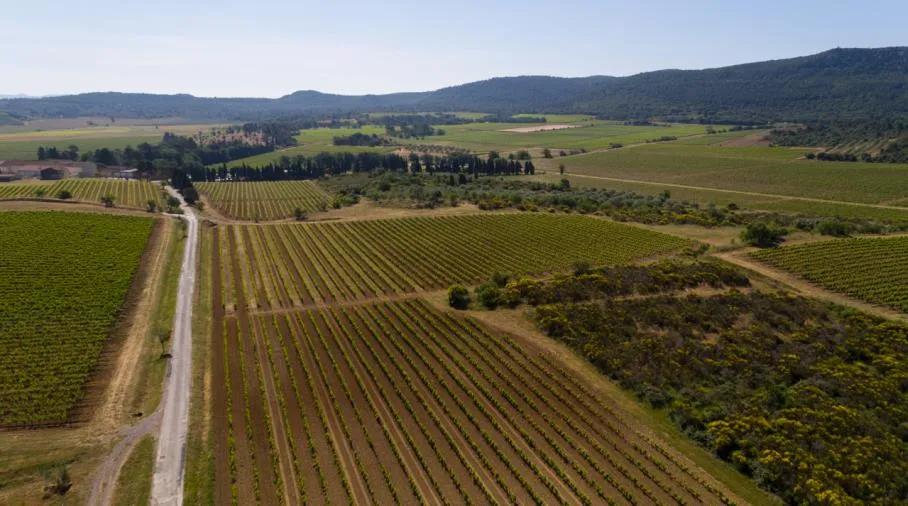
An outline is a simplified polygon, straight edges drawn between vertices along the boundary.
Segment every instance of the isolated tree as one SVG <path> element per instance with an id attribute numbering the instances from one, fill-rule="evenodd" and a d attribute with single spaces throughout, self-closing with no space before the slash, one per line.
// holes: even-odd
<path id="1" fill-rule="evenodd" d="M 451 307 L 460 310 L 464 310 L 468 308 L 470 303 L 470 295 L 468 289 L 462 285 L 452 285 L 448 291 L 448 302 Z"/>
<path id="2" fill-rule="evenodd" d="M 565 165 L 563 164 L 559 164 L 559 174 L 563 175 L 565 170 Z"/>
<path id="3" fill-rule="evenodd" d="M 42 198 L 46 195 L 47 191 L 45 188 L 43 188 L 39 187 L 34 190 L 34 195 L 38 198 Z"/>
<path id="4" fill-rule="evenodd" d="M 167 358 L 168 354 L 166 346 L 167 343 L 170 339 L 170 333 L 163 331 L 158 333 L 158 340 L 161 347 L 161 358 Z"/>
<path id="5" fill-rule="evenodd" d="M 104 206 L 109 208 L 114 206 L 115 198 L 113 195 L 109 194 L 104 194 L 100 199 L 100 201 Z"/>
<path id="6" fill-rule="evenodd" d="M 173 212 L 177 209 L 179 208 L 180 202 L 178 198 L 169 195 L 166 202 L 168 209 L 169 212 Z"/>
<path id="7" fill-rule="evenodd" d="M 308 217 L 306 212 L 301 208 L 297 206 L 294 210 L 294 218 L 298 221 L 305 221 Z"/>
<path id="8" fill-rule="evenodd" d="M 60 200 L 67 200 L 73 197 L 70 191 L 66 190 L 62 190 L 57 193 L 56 198 Z"/>
<path id="9" fill-rule="evenodd" d="M 154 200 L 148 200 L 146 203 L 146 210 L 150 213 L 154 213 L 157 209 L 157 202 Z"/>
<path id="10" fill-rule="evenodd" d="M 40 160 L 45 160 L 47 156 L 45 148 L 43 146 L 39 146 L 37 149 L 37 159 Z"/>
<path id="11" fill-rule="evenodd" d="M 545 148 L 544 150 L 543 148 L 543 157 L 548 159 L 553 158 L 551 151 L 549 148 Z"/>

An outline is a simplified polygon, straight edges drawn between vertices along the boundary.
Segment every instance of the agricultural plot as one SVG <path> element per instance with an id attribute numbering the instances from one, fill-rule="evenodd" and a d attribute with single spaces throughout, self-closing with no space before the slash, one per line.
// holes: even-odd
<path id="1" fill-rule="evenodd" d="M 870 204 L 879 204 L 897 201 L 908 194 L 908 165 L 896 164 L 852 163 L 802 160 L 805 150 L 786 148 L 709 146 L 673 143 L 661 143 L 549 160 L 539 160 L 537 168 L 557 173 L 558 164 L 564 164 L 566 173 L 656 183 L 680 184 L 708 189 L 717 189 Z M 607 180 L 602 180 L 603 186 L 611 183 Z"/>
<path id="2" fill-rule="evenodd" d="M 753 193 L 688 187 L 656 182 L 632 182 L 608 179 L 600 179 L 552 173 L 528 177 L 528 179 L 542 179 L 551 183 L 557 183 L 565 177 L 570 181 L 573 187 L 584 188 L 602 188 L 627 191 L 645 195 L 658 195 L 668 190 L 673 199 L 684 200 L 705 205 L 727 206 L 732 203 L 745 209 L 797 214 L 816 217 L 835 217 L 873 220 L 896 223 L 908 222 L 908 208 L 880 207 L 865 204 L 844 202 L 822 202 L 800 199 L 796 197 L 778 197 Z"/>
<path id="3" fill-rule="evenodd" d="M 307 156 L 312 156 L 322 152 L 350 152 L 354 153 L 365 152 L 387 153 L 394 150 L 394 146 L 379 146 L 375 147 L 363 146 L 337 146 L 333 144 L 334 137 L 340 137 L 349 136 L 355 133 L 361 133 L 365 135 L 375 134 L 382 135 L 386 132 L 384 128 L 372 125 L 368 125 L 360 128 L 323 128 L 302 130 L 295 137 L 299 145 L 276 151 L 236 160 L 228 163 L 228 167 L 232 167 L 245 165 L 251 167 L 255 167 L 277 162 L 283 157 L 292 157 L 300 155 Z"/>
<path id="4" fill-rule="evenodd" d="M 731 503 L 723 488 L 658 442 L 637 431 L 548 356 L 518 344 L 510 337 L 494 336 L 473 321 L 447 315 L 418 300 L 307 311 L 248 315 L 240 288 L 238 313 L 225 316 L 216 298 L 212 358 L 214 503 L 399 504 L 435 503 L 462 504 L 548 504 Z M 240 279 L 241 263 L 235 256 L 224 266 L 217 248 L 213 259 L 214 272 L 233 271 L 233 279 Z M 221 279 L 215 279 L 215 297 L 220 295 Z"/>
<path id="5" fill-rule="evenodd" d="M 157 127 L 149 125 L 102 126 L 66 129 L 0 133 L 0 160 L 36 160 L 38 147 L 54 147 L 65 150 L 69 145 L 77 145 L 82 153 L 101 148 L 119 149 L 144 143 L 159 143 L 166 131 L 182 135 L 193 136 L 200 132 L 205 132 L 216 125 L 183 124 L 185 125 L 161 125 Z"/>
<path id="6" fill-rule="evenodd" d="M 114 196 L 114 206 L 142 209 L 146 208 L 149 201 L 153 201 L 159 207 L 163 207 L 163 199 L 160 187 L 147 181 L 108 179 L 66 179 L 47 184 L 40 183 L 30 184 L 8 184 L 0 185 L 0 200 L 7 199 L 39 198 L 37 191 L 43 191 L 43 198 L 54 199 L 63 191 L 70 192 L 72 200 L 91 203 L 99 203 L 102 196 L 109 195 Z"/>
<path id="7" fill-rule="evenodd" d="M 45 425 L 76 421 L 73 417 L 86 392 L 86 382 L 98 363 L 138 267 L 153 225 L 152 219 L 91 214 L 48 212 L 26 213 L 0 212 L 0 360 L 0 427 Z"/>
<path id="8" fill-rule="evenodd" d="M 607 148 L 614 143 L 628 144 L 639 143 L 665 136 L 681 137 L 702 134 L 706 134 L 706 125 L 674 125 L 662 127 L 650 126 L 632 126 L 621 123 L 595 120 L 591 121 L 577 121 L 572 117 L 569 123 L 575 128 L 532 132 L 514 132 L 505 130 L 522 127 L 543 126 L 547 124 L 499 123 L 474 123 L 459 125 L 444 125 L 445 135 L 428 137 L 423 141 L 436 145 L 452 146 L 481 153 L 493 150 L 504 152 L 527 148 L 576 149 L 594 150 Z"/>
<path id="9" fill-rule="evenodd" d="M 768 264 L 791 272 L 828 289 L 850 295 L 868 302 L 887 306 L 908 313 L 908 237 L 890 238 L 857 238 L 827 241 L 754 252 L 753 257 Z"/>
<path id="10" fill-rule="evenodd" d="M 220 238 L 219 248 L 227 258 L 234 257 L 242 266 L 239 278 L 225 280 L 225 302 L 230 308 L 237 305 L 233 290 L 241 286 L 249 287 L 249 306 L 260 310 L 306 306 L 337 301 L 360 300 L 380 295 L 446 288 L 453 283 L 473 283 L 484 280 L 497 271 L 515 274 L 547 272 L 566 269 L 579 260 L 600 264 L 622 263 L 679 249 L 687 243 L 682 239 L 604 220 L 582 216 L 518 213 L 340 222 L 335 223 L 228 226 Z"/>
<path id="11" fill-rule="evenodd" d="M 329 195 L 315 183 L 310 181 L 280 181 L 278 182 L 236 182 L 200 183 L 195 186 L 221 214 L 232 218 L 244 220 L 273 220 L 292 217 L 297 207 L 309 213 L 326 207 Z"/>

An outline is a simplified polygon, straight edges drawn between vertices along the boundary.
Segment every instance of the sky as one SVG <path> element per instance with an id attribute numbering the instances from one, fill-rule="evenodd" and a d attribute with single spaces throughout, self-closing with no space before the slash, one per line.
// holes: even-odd
<path id="1" fill-rule="evenodd" d="M 208 0 L 82 0 L 73 3 L 43 0 L 0 0 L 0 94 L 52 95 L 97 91 L 188 93 L 200 96 L 278 97 L 298 90 L 313 89 L 331 93 L 353 94 L 423 91 L 499 76 L 522 75 L 627 75 L 666 68 L 696 69 L 811 54 L 836 47 L 876 47 L 908 45 L 908 3 L 904 1 L 698 1 L 490 0 L 408 1 Z"/>

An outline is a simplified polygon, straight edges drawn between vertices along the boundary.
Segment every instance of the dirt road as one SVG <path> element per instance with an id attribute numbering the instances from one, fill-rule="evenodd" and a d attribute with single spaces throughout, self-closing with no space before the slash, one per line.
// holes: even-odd
<path id="1" fill-rule="evenodd" d="M 191 385 L 192 332 L 192 309 L 196 276 L 198 241 L 198 221 L 193 208 L 189 207 L 176 191 L 169 186 L 166 191 L 180 200 L 187 226 L 187 237 L 178 289 L 171 348 L 171 358 L 166 378 L 158 443 L 152 486 L 151 503 L 155 505 L 181 505 L 183 498 L 183 483 Z"/>

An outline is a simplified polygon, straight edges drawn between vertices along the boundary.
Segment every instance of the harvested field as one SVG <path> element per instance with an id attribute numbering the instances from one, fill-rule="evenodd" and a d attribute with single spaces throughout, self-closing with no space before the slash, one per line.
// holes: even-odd
<path id="1" fill-rule="evenodd" d="M 476 322 L 440 312 L 421 300 L 251 316 L 244 310 L 216 321 L 213 363 L 216 500 L 220 503 L 404 503 L 632 504 L 647 503 L 726 503 L 730 501 L 721 487 L 686 464 L 670 450 L 636 430 L 539 350 L 519 345 L 509 336 L 493 336 Z M 237 278 L 240 267 L 235 260 L 230 267 L 215 265 L 215 271 L 230 269 Z"/>
<path id="2" fill-rule="evenodd" d="M 515 213 L 300 224 L 266 225 L 230 225 L 220 237 L 220 249 L 226 258 L 237 257 L 242 267 L 237 278 L 229 285 L 249 287 L 248 306 L 260 310 L 297 307 L 370 298 L 375 296 L 445 288 L 453 283 L 474 283 L 485 280 L 496 271 L 515 274 L 548 272 L 567 269 L 576 261 L 583 260 L 598 264 L 622 263 L 675 250 L 688 243 L 682 239 L 621 224 L 583 216 Z M 226 289 L 226 307 L 233 308 L 240 302 Z"/>
<path id="3" fill-rule="evenodd" d="M 314 212 L 326 207 L 329 195 L 312 181 L 276 181 L 274 182 L 234 182 L 198 183 L 196 187 L 220 213 L 231 218 L 243 220 L 274 220 L 292 217 L 296 208 L 309 212 Z"/>
<path id="4" fill-rule="evenodd" d="M 68 191 L 72 196 L 70 200 L 93 203 L 100 203 L 101 196 L 110 195 L 114 196 L 114 206 L 141 209 L 146 208 L 148 201 L 154 201 L 158 207 L 163 207 L 163 200 L 160 187 L 152 183 L 146 181 L 111 179 L 66 179 L 46 184 L 8 184 L 0 185 L 0 200 L 9 199 L 29 199 L 33 198 L 56 199 L 61 191 Z M 36 191 L 40 189 L 43 192 L 40 197 Z"/>

